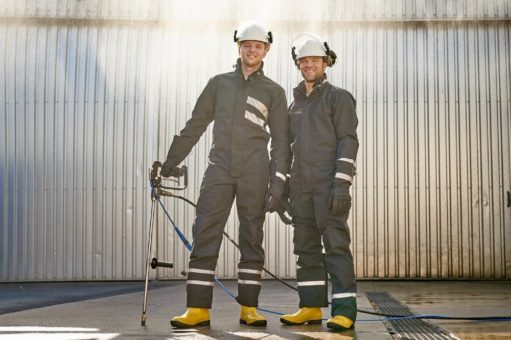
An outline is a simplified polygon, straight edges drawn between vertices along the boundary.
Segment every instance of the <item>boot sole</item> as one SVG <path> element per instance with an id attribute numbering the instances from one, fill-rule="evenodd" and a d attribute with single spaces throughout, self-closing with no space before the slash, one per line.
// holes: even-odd
<path id="1" fill-rule="evenodd" d="M 243 324 L 248 326 L 259 327 L 263 327 L 267 326 L 267 321 L 265 320 L 259 320 L 249 323 L 246 321 L 242 319 L 239 320 L 240 324 Z"/>
<path id="2" fill-rule="evenodd" d="M 294 322 L 281 318 L 280 317 L 280 321 L 285 324 L 288 325 L 302 325 L 306 323 L 311 324 L 321 324 L 322 322 L 322 320 L 321 319 L 315 320 L 309 320 L 299 323 Z"/>
<path id="3" fill-rule="evenodd" d="M 183 328 L 181 329 L 187 328 L 191 328 L 203 326 L 210 326 L 210 320 L 203 321 L 195 324 L 188 324 L 180 322 L 175 320 L 171 320 L 170 322 L 171 326 L 175 327 L 176 328 Z"/>
<path id="4" fill-rule="evenodd" d="M 328 328 L 338 331 L 346 331 L 354 329 L 354 323 L 351 327 L 347 328 L 344 327 L 336 323 L 332 322 L 328 322 L 327 325 Z"/>

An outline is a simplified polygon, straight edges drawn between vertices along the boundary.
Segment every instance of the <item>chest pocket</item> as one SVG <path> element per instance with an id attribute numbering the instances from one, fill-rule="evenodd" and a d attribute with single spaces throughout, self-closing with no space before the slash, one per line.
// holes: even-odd
<path id="1" fill-rule="evenodd" d="M 289 115 L 289 125 L 291 136 L 293 141 L 296 140 L 296 135 L 300 133 L 302 121 L 304 116 L 302 106 L 298 104 L 297 105 L 296 102 L 292 103 L 290 107 L 288 117 Z"/>

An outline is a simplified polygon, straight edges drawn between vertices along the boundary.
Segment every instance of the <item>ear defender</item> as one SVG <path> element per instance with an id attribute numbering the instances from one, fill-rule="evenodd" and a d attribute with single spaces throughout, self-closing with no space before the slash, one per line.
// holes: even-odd
<path id="1" fill-rule="evenodd" d="M 299 65 L 299 61 L 297 60 L 297 56 L 295 51 L 296 49 L 296 48 L 294 45 L 291 50 L 292 57 L 295 65 L 298 69 L 300 69 Z"/>
<path id="2" fill-rule="evenodd" d="M 324 44 L 326 51 L 326 58 L 327 66 L 331 66 L 330 67 L 334 65 L 337 59 L 337 56 L 335 52 L 330 49 L 328 44 L 325 40 Z"/>

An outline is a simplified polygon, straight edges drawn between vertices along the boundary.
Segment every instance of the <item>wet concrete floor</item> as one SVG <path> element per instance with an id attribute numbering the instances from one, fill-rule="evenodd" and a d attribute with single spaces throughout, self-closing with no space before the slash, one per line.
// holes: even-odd
<path id="1" fill-rule="evenodd" d="M 206 339 L 389 339 L 403 337 L 389 332 L 382 317 L 360 313 L 355 329 L 341 333 L 329 332 L 325 322 L 321 325 L 285 326 L 280 323 L 278 313 L 293 313 L 297 310 L 298 298 L 296 292 L 276 281 L 263 281 L 259 307 L 273 312 L 260 312 L 268 318 L 268 327 L 256 328 L 239 325 L 239 305 L 219 287 L 215 287 L 213 307 L 211 311 L 211 327 L 188 330 L 173 329 L 169 323 L 169 317 L 181 314 L 185 309 L 185 281 L 168 281 L 152 282 L 149 297 L 147 323 L 145 327 L 141 327 L 141 318 L 143 295 L 143 282 L 0 283 L 0 339 Z M 511 281 L 488 282 L 462 281 L 358 281 L 359 292 L 357 299 L 359 309 L 371 311 L 375 310 L 365 294 L 369 292 L 386 292 L 416 314 L 428 314 L 470 317 L 477 316 L 511 316 Z M 511 339 L 511 321 L 483 322 L 456 320 L 427 320 L 443 329 L 450 339 Z M 236 281 L 223 281 L 232 292 L 236 292 Z M 412 338 L 425 339 L 433 338 L 426 334 L 415 333 Z M 324 319 L 329 318 L 329 308 L 323 308 Z"/>

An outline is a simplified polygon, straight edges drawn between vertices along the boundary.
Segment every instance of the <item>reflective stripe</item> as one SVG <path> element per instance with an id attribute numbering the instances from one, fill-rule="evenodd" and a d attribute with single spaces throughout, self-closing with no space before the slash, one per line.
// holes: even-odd
<path id="1" fill-rule="evenodd" d="M 341 161 L 348 162 L 348 163 L 355 164 L 355 160 L 346 158 L 340 158 L 337 160 Z"/>
<path id="2" fill-rule="evenodd" d="M 351 183 L 352 181 L 352 176 L 350 176 L 346 174 L 338 172 L 339 173 L 336 173 L 335 177 L 338 178 L 348 181 Z"/>
<path id="3" fill-rule="evenodd" d="M 210 270 L 201 269 L 195 268 L 189 268 L 189 272 L 193 273 L 208 274 L 214 275 L 215 273 L 214 271 Z"/>
<path id="4" fill-rule="evenodd" d="M 286 176 L 279 172 L 276 172 L 276 176 L 280 178 L 284 181 L 286 181 Z"/>
<path id="5" fill-rule="evenodd" d="M 253 113 L 249 111 L 246 111 L 245 114 L 245 118 L 254 123 L 264 128 L 266 122 L 258 117 Z"/>
<path id="6" fill-rule="evenodd" d="M 325 285 L 325 281 L 305 281 L 301 282 L 297 282 L 298 286 L 321 286 Z"/>
<path id="7" fill-rule="evenodd" d="M 262 272 L 261 270 L 247 269 L 238 269 L 238 272 L 241 273 L 258 274 L 259 276 Z"/>
<path id="8" fill-rule="evenodd" d="M 214 286 L 214 283 L 209 281 L 190 280 L 187 280 L 187 284 L 194 285 Z"/>
<path id="9" fill-rule="evenodd" d="M 266 106 L 263 103 L 256 99 L 252 97 L 248 96 L 247 99 L 247 103 L 255 107 L 263 116 L 267 121 L 268 118 L 268 110 Z"/>
<path id="10" fill-rule="evenodd" d="M 336 294 L 332 294 L 332 299 L 346 298 L 349 297 L 356 297 L 356 293 L 338 293 Z"/>
<path id="11" fill-rule="evenodd" d="M 239 279 L 238 282 L 239 284 L 256 285 L 261 285 L 261 282 L 259 281 L 249 280 L 245 280 Z"/>

